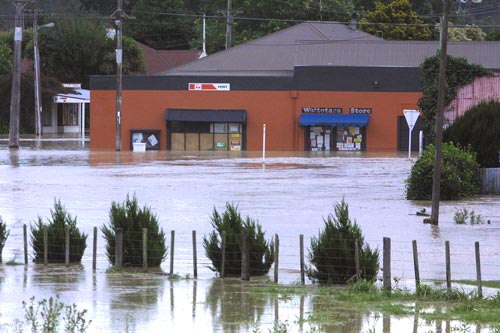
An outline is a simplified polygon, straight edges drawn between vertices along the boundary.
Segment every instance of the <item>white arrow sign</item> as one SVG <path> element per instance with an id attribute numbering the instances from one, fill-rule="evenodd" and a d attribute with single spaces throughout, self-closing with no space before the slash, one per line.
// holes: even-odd
<path id="1" fill-rule="evenodd" d="M 403 112 L 407 123 L 409 128 L 409 139 L 408 156 L 409 160 L 411 157 L 411 136 L 414 126 L 417 121 L 420 114 L 420 110 L 412 110 L 404 109 Z"/>

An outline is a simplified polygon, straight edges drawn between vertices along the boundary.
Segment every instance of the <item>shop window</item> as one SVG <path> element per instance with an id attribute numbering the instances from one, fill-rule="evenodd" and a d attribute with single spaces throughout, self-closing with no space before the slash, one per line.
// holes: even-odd
<path id="1" fill-rule="evenodd" d="M 211 133 L 227 133 L 227 124 L 225 123 L 211 123 Z"/>
<path id="2" fill-rule="evenodd" d="M 79 125 L 78 120 L 78 104 L 57 104 L 58 116 L 58 126 L 77 126 Z"/>

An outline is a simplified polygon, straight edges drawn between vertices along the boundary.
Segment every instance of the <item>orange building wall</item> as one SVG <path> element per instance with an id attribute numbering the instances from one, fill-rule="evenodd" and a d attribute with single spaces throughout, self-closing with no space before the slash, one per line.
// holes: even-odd
<path id="1" fill-rule="evenodd" d="M 161 129 L 160 149 L 166 149 L 166 129 L 165 112 L 167 108 L 184 109 L 247 109 L 246 137 L 247 141 L 247 150 L 260 150 L 262 146 L 262 125 L 266 123 L 266 149 L 279 151 L 304 150 L 304 128 L 298 126 L 302 107 L 341 107 L 346 115 L 351 107 L 363 107 L 373 109 L 367 129 L 367 150 L 384 149 L 393 150 L 397 149 L 397 117 L 403 115 L 404 108 L 417 109 L 416 104 L 422 93 L 389 93 L 383 92 L 371 93 L 361 92 L 251 91 L 209 92 L 145 90 L 124 90 L 122 96 L 122 150 L 130 150 L 130 129 Z M 114 90 L 92 90 L 91 95 L 91 116 L 90 141 L 92 149 L 115 149 L 116 97 Z"/>

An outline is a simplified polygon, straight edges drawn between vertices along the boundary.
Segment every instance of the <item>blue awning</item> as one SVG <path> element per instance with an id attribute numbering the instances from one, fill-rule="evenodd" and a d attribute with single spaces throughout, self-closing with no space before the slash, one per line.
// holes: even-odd
<path id="1" fill-rule="evenodd" d="M 331 127 L 340 126 L 346 126 L 363 127 L 367 125 L 369 120 L 369 114 L 302 114 L 300 117 L 299 126 L 333 126 Z"/>

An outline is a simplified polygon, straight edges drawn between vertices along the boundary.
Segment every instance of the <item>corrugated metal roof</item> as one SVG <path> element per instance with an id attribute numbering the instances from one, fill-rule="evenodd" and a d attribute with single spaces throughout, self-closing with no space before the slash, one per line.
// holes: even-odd
<path id="1" fill-rule="evenodd" d="M 229 75 L 255 76 L 262 75 L 293 75 L 294 66 L 381 66 L 418 67 L 427 57 L 435 55 L 440 46 L 438 41 L 386 41 L 360 31 L 352 30 L 343 24 L 335 23 L 303 23 L 245 44 L 240 45 L 207 57 L 195 62 L 163 73 L 165 75 L 210 75 L 214 76 Z M 494 69 L 500 69 L 500 42 L 448 42 L 448 54 L 455 56 L 466 57 L 469 62 L 480 64 L 487 68 Z"/>

